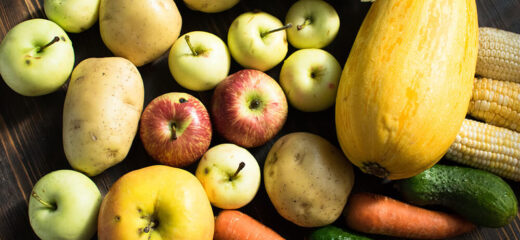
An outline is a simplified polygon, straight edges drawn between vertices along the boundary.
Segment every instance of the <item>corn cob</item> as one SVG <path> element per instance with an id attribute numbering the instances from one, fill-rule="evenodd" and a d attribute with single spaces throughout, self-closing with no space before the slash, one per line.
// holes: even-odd
<path id="1" fill-rule="evenodd" d="M 465 119 L 455 141 L 450 147 L 445 157 L 453 161 L 481 169 L 489 171 L 503 177 L 516 181 L 520 181 L 520 133 L 511 130 L 472 120 Z"/>
<path id="2" fill-rule="evenodd" d="M 473 93 L 468 110 L 468 114 L 475 118 L 479 119 L 496 126 L 503 127 L 519 132 L 520 132 L 520 84 L 512 82 L 494 80 L 483 78 L 475 78 L 474 83 Z"/>
<path id="3" fill-rule="evenodd" d="M 476 74 L 483 77 L 506 81 L 520 82 L 520 34 L 510 32 L 493 28 L 481 27 L 479 30 L 479 45 L 478 58 L 476 68 Z"/>

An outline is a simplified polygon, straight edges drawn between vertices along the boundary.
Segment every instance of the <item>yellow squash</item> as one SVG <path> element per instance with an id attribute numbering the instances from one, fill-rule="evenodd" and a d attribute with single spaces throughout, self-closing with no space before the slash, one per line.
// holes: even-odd
<path id="1" fill-rule="evenodd" d="M 475 71 L 478 46 L 478 24 L 475 0 L 387 0 L 375 2 L 371 7 L 359 31 L 343 71 L 336 100 L 336 130 L 341 147 L 348 158 L 365 172 L 387 179 L 398 179 L 411 177 L 434 165 L 446 152 L 457 135 L 468 108 Z"/>

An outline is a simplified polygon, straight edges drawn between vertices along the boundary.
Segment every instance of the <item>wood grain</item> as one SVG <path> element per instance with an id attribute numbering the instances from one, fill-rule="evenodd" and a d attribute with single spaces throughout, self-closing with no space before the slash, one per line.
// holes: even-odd
<path id="1" fill-rule="evenodd" d="M 58 169 L 71 169 L 63 153 L 62 139 L 62 110 L 67 84 L 56 92 L 42 97 L 23 97 L 12 91 L 4 82 L 0 82 L 0 239 L 37 239 L 29 224 L 27 209 L 28 197 L 35 182 L 45 174 Z M 229 25 L 242 12 L 258 9 L 272 14 L 283 20 L 287 10 L 294 1 L 256 0 L 244 0 L 231 9 L 222 13 L 208 14 L 192 11 L 186 8 L 181 0 L 175 0 L 184 19 L 182 33 L 198 30 L 210 31 L 225 40 Z M 261 147 L 250 149 L 262 166 L 268 151 L 276 139 L 287 133 L 298 131 L 305 131 L 319 134 L 337 145 L 334 124 L 334 113 L 332 109 L 317 113 L 302 113 L 290 107 L 288 120 L 282 131 L 271 141 Z M 362 20 L 371 3 L 361 3 L 357 0 L 329 0 L 341 17 L 341 28 L 339 34 L 332 44 L 324 49 L 334 55 L 343 67 Z M 207 105 L 212 93 L 187 91 L 176 84 L 169 72 L 166 55 L 157 61 L 139 68 L 144 80 L 145 88 L 145 104 L 163 93 L 175 91 L 187 92 L 199 98 Z M 478 0 L 479 22 L 480 26 L 490 26 L 520 33 L 520 0 Z M 300 228 L 285 220 L 276 213 L 263 187 L 261 187 L 253 202 L 246 206 L 242 210 L 275 230 L 288 239 L 303 239 L 311 229 Z M 0 0 L 0 40 L 4 37 L 10 28 L 27 19 L 45 17 L 43 10 L 43 0 Z M 93 178 L 104 195 L 112 183 L 125 173 L 149 165 L 156 164 L 146 153 L 138 137 L 136 138 L 128 156 L 124 161 Z M 99 26 L 96 24 L 86 32 L 79 34 L 70 34 L 76 54 L 76 64 L 89 57 L 100 57 L 112 55 L 102 42 L 99 33 Z M 482 228 L 454 239 L 520 239 L 520 222 L 518 215 L 514 222 L 505 227 L 496 229 Z M 390 183 L 383 184 L 381 180 L 361 173 L 356 168 L 356 183 L 353 191 L 372 191 L 391 196 L 399 197 Z M 267 72 L 277 80 L 281 65 Z M 219 136 L 215 134 L 211 145 L 226 142 Z M 520 194 L 519 183 L 509 182 L 518 196 Z M 238 71 L 242 68 L 233 61 L 230 73 Z M 343 220 L 339 219 L 335 224 L 344 226 Z M 195 166 L 189 166 L 189 170 L 194 171 Z M 388 239 L 379 235 L 378 239 Z M 290 48 L 289 54 L 296 49 Z"/>

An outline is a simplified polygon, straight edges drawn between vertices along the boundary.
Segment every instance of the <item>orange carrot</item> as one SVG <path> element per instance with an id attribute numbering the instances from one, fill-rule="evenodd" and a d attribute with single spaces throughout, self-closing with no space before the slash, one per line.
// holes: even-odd
<path id="1" fill-rule="evenodd" d="M 216 217 L 214 240 L 285 240 L 281 236 L 266 226 L 247 215 L 236 210 L 224 210 Z"/>
<path id="2" fill-rule="evenodd" d="M 351 195 L 344 213 L 348 227 L 361 232 L 406 238 L 427 239 L 440 239 L 452 237 L 468 232 L 474 229 L 475 225 L 457 216 L 441 212 L 429 210 L 414 206 L 385 196 L 368 193 L 360 193 Z"/>

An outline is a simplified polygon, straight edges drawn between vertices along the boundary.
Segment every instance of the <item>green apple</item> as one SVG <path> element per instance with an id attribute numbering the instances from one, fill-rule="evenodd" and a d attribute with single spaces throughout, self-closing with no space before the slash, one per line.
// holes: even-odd
<path id="1" fill-rule="evenodd" d="M 246 68 L 256 69 L 262 71 L 266 71 L 272 68 L 281 62 L 285 57 L 288 50 L 288 46 L 285 29 L 290 28 L 291 24 L 283 26 L 280 20 L 270 14 L 263 12 L 248 12 L 240 15 L 232 22 L 228 32 L 228 47 L 233 58 L 241 65 Z"/>
<path id="2" fill-rule="evenodd" d="M 320 0 L 300 0 L 293 4 L 288 11 L 286 18 L 286 23 L 292 23 L 295 27 L 287 30 L 288 39 L 290 44 L 296 48 L 323 48 L 332 42 L 338 33 L 340 25 L 340 20 L 337 12 L 331 5 L 324 1 Z"/>
<path id="3" fill-rule="evenodd" d="M 71 41 L 64 30 L 52 21 L 41 19 L 32 19 L 23 22 L 17 25 L 8 32 L 0 45 L 0 74 L 8 86 L 16 92 L 22 95 L 29 96 L 38 96 L 47 94 L 55 91 L 66 82 L 72 71 L 74 64 L 74 53 Z"/>
<path id="4" fill-rule="evenodd" d="M 241 0 L 184 0 L 184 2 L 188 8 L 199 11 L 208 13 L 212 13 L 221 12 L 227 10 L 231 8 L 239 2 Z"/>
<path id="5" fill-rule="evenodd" d="M 341 67 L 337 60 L 332 55 L 325 51 L 320 49 L 304 49 L 296 51 L 285 60 L 280 73 L 280 84 L 284 91 L 291 105 L 299 110 L 307 112 L 313 112 L 325 110 L 333 105 L 335 101 L 338 85 L 341 75 Z"/>
<path id="6" fill-rule="evenodd" d="M 195 174 L 202 184 L 211 203 L 215 206 L 224 209 L 235 209 L 243 207 L 253 199 L 259 189 L 261 175 L 259 166 L 254 156 L 246 149 L 233 144 L 226 143 L 218 145 L 213 147 L 206 152 L 200 161 Z"/>
<path id="7" fill-rule="evenodd" d="M 173 45 L 169 53 L 168 62 L 171 74 L 174 78 L 182 87 L 195 91 L 204 91 L 212 89 L 221 81 L 227 77 L 230 67 L 230 58 L 228 50 L 224 42 L 217 36 L 208 32 L 198 31 L 194 31 L 181 36 Z"/>
<path id="8" fill-rule="evenodd" d="M 79 33 L 88 29 L 94 25 L 98 19 L 100 0 L 44 0 L 44 10 L 47 17 L 62 27 L 65 31 L 73 33 Z"/>
<path id="9" fill-rule="evenodd" d="M 97 186 L 91 179 L 79 172 L 71 170 L 56 170 L 44 176 L 34 185 L 29 202 L 29 217 L 31 226 L 38 237 L 43 240 L 87 240 L 92 238 L 96 231 L 98 213 L 102 199 L 101 194 Z"/>

